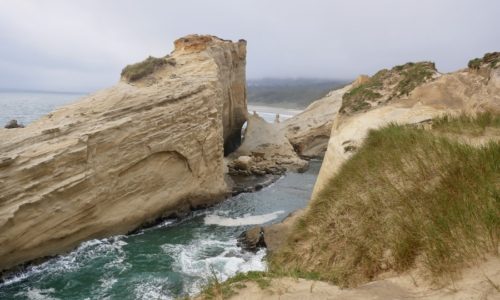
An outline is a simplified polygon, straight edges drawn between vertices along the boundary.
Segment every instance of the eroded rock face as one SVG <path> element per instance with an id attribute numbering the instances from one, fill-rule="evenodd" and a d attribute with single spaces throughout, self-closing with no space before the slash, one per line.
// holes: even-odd
<path id="1" fill-rule="evenodd" d="M 297 171 L 301 172 L 306 170 L 308 166 L 307 161 L 303 160 L 299 157 L 286 137 L 279 129 L 278 124 L 269 123 L 255 113 L 248 116 L 248 121 L 243 144 L 228 158 L 233 159 L 229 164 L 230 173 L 232 174 L 236 171 L 241 170 L 248 175 L 253 174 L 257 175 L 272 174 L 281 174 L 288 170 Z M 245 168 L 240 167 L 242 164 L 239 157 L 247 157 L 245 164 Z"/>
<path id="2" fill-rule="evenodd" d="M 246 41 L 234 43 L 211 36 L 189 36 L 176 41 L 176 50 L 168 57 L 169 63 L 158 64 L 153 71 L 142 78 L 130 82 L 123 78 L 119 83 L 108 89 L 100 91 L 54 112 L 23 129 L 0 130 L 0 270 L 35 258 L 55 254 L 73 247 L 83 240 L 127 232 L 155 218 L 215 202 L 226 196 L 228 190 L 224 177 L 224 152 L 238 144 L 242 125 L 246 118 L 245 62 L 246 52 Z"/>
<path id="3" fill-rule="evenodd" d="M 378 128 L 393 122 L 403 124 L 416 124 L 428 121 L 437 116 L 444 114 L 455 114 L 463 112 L 470 113 L 487 110 L 500 111 L 500 64 L 495 67 L 489 63 L 487 68 L 481 67 L 480 72 L 473 69 L 467 69 L 447 74 L 436 74 L 413 88 L 409 94 L 398 94 L 398 86 L 386 86 L 384 95 L 400 95 L 382 103 L 374 106 L 370 109 L 357 111 L 349 110 L 339 113 L 333 123 L 327 151 L 313 191 L 313 197 L 322 189 L 327 180 L 336 174 L 343 162 L 351 156 L 362 143 L 369 130 Z M 354 103 L 363 100 L 351 98 L 347 103 Z"/>
<path id="4" fill-rule="evenodd" d="M 322 158 L 326 151 L 333 121 L 337 114 L 342 103 L 342 96 L 351 88 L 351 84 L 346 87 L 332 91 L 323 98 L 311 103 L 304 111 L 297 115 L 280 123 L 280 129 L 290 141 L 294 148 L 300 156 L 308 158 Z"/>

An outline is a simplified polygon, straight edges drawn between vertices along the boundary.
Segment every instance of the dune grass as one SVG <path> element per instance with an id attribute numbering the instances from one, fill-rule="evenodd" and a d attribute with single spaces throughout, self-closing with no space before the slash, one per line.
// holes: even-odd
<path id="1" fill-rule="evenodd" d="M 475 115 L 470 115 L 464 114 L 457 116 L 453 117 L 448 115 L 435 119 L 432 126 L 433 130 L 440 132 L 452 133 L 457 134 L 465 134 L 478 136 L 484 134 L 487 128 L 493 128 L 500 129 L 500 115 L 489 112 L 486 112 Z"/>
<path id="2" fill-rule="evenodd" d="M 298 221 L 286 247 L 269 258 L 270 270 L 274 272 L 316 273 L 320 279 L 344 286 L 354 286 L 371 280 L 379 273 L 389 270 L 400 272 L 416 267 L 434 281 L 451 280 L 464 267 L 491 253 L 498 255 L 500 232 L 500 143 L 493 142 L 481 147 L 475 147 L 442 137 L 433 132 L 458 132 L 471 129 L 479 131 L 489 126 L 500 127 L 499 115 L 483 114 L 478 116 L 443 117 L 434 121 L 434 129 L 430 131 L 415 127 L 392 124 L 378 130 L 370 132 L 363 145 L 341 168 L 337 176 L 330 179 L 327 185 L 311 203 L 307 214 Z"/>
<path id="3" fill-rule="evenodd" d="M 164 58 L 157 58 L 150 56 L 148 58 L 141 62 L 129 65 L 128 65 L 122 70 L 121 75 L 125 79 L 130 82 L 136 81 L 149 75 L 156 71 L 159 68 L 166 64 L 168 61 Z"/>

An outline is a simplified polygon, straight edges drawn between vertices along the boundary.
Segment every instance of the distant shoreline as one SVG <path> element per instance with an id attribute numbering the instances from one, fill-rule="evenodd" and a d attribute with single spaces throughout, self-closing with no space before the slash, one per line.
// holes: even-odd
<path id="1" fill-rule="evenodd" d="M 43 94 L 62 94 L 81 95 L 86 95 L 92 93 L 90 92 L 85 92 L 65 91 L 58 91 L 38 90 L 34 90 L 8 89 L 1 89 L 0 87 L 0 93 L 18 93 Z"/>

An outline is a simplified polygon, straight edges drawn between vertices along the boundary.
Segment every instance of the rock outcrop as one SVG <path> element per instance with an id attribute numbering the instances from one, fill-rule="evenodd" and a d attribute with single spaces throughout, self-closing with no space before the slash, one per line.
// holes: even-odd
<path id="1" fill-rule="evenodd" d="M 376 129 L 392 122 L 404 124 L 416 124 L 429 121 L 436 116 L 444 114 L 471 113 L 487 110 L 500 111 L 500 64 L 499 53 L 492 53 L 487 55 L 471 68 L 460 70 L 456 72 L 445 74 L 436 73 L 432 64 L 427 62 L 397 66 L 390 70 L 382 70 L 369 80 L 364 79 L 362 83 L 354 87 L 343 96 L 343 103 L 339 113 L 333 123 L 327 151 L 313 191 L 313 197 L 319 192 L 327 180 L 336 174 L 341 165 L 352 155 L 361 144 L 370 129 Z M 376 100 L 368 100 L 372 96 L 376 95 Z"/>
<path id="2" fill-rule="evenodd" d="M 18 123 L 18 121 L 14 119 L 12 120 L 11 120 L 3 127 L 7 129 L 20 128 L 24 128 L 24 125 L 20 123 Z"/>
<path id="3" fill-rule="evenodd" d="M 0 270 L 40 257 L 55 254 L 73 247 L 83 240 L 127 232 L 159 217 L 213 203 L 227 195 L 228 190 L 224 177 L 224 154 L 232 151 L 240 144 L 241 130 L 247 115 L 245 72 L 246 42 L 242 40 L 235 43 L 210 36 L 191 35 L 177 40 L 172 54 L 164 58 L 151 59 L 127 69 L 120 82 L 111 88 L 100 91 L 77 102 L 55 111 L 23 129 L 0 130 Z"/>
<path id="4" fill-rule="evenodd" d="M 248 121 L 243 142 L 239 148 L 228 157 L 235 159 L 228 164 L 231 174 L 245 174 L 249 175 L 280 174 L 288 170 L 297 171 L 305 171 L 308 166 L 307 161 L 300 159 L 283 132 L 279 130 L 278 124 L 268 123 L 261 117 L 255 113 L 248 116 Z"/>
<path id="5" fill-rule="evenodd" d="M 333 121 L 337 114 L 342 103 L 342 97 L 351 87 L 349 84 L 348 86 L 332 91 L 323 98 L 311 103 L 304 111 L 297 115 L 280 123 L 280 129 L 289 140 L 298 154 L 303 157 L 308 158 L 322 158 L 326 151 Z"/>

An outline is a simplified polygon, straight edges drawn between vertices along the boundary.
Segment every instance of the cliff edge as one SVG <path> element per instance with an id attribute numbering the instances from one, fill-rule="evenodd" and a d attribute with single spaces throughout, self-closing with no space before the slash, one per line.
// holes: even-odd
<path id="1" fill-rule="evenodd" d="M 163 58 L 151 58 L 125 68 L 119 83 L 57 110 L 24 128 L 14 129 L 0 129 L 0 257 L 0 270 L 40 257 L 51 255 L 70 249 L 83 240 L 125 233 L 157 218 L 209 204 L 221 199 L 229 193 L 224 178 L 224 153 L 230 153 L 241 144 L 241 128 L 247 116 L 245 75 L 246 43 L 243 39 L 235 43 L 212 36 L 192 35 L 176 40 L 174 52 Z"/>

